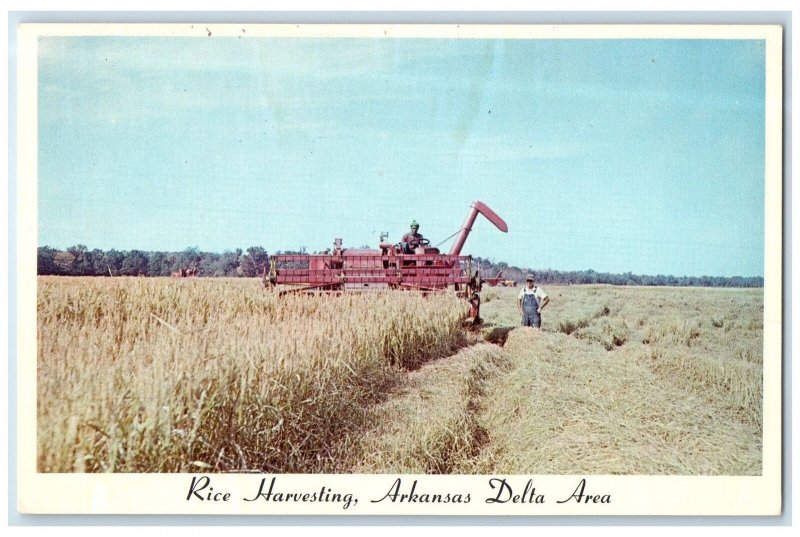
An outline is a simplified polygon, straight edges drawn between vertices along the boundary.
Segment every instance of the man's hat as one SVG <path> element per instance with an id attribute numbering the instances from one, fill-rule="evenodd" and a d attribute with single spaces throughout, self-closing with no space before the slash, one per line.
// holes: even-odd
<path id="1" fill-rule="evenodd" d="M 410 227 L 414 227 L 419 228 L 419 224 L 415 221 L 417 220 L 412 220 Z"/>
<path id="2" fill-rule="evenodd" d="M 527 274 L 526 279 L 526 281 L 534 281 L 534 275 L 532 274 Z"/>

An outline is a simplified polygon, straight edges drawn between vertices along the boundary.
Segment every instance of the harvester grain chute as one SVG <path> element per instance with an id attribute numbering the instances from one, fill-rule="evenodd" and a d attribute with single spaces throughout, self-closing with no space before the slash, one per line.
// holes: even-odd
<path id="1" fill-rule="evenodd" d="M 502 232 L 508 232 L 506 222 L 482 202 L 475 200 L 449 252 L 444 255 L 425 238 L 417 248 L 409 249 L 405 244 L 385 242 L 382 235 L 378 250 L 342 248 L 342 238 L 335 239 L 333 249 L 321 254 L 287 254 L 271 256 L 267 284 L 288 286 L 281 293 L 300 292 L 344 292 L 389 289 L 420 291 L 424 293 L 451 291 L 466 299 L 470 306 L 469 316 L 479 323 L 480 293 L 482 283 L 479 271 L 473 269 L 471 256 L 462 256 L 461 251 L 478 215 L 482 214 Z"/>

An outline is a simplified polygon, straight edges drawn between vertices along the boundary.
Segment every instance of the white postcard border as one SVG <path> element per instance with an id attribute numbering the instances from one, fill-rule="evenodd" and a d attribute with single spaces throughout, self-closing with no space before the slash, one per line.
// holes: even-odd
<path id="1" fill-rule="evenodd" d="M 17 137 L 18 141 L 17 224 L 17 330 L 18 508 L 25 513 L 114 514 L 164 514 L 487 515 L 778 515 L 781 511 L 781 468 L 782 212 L 782 29 L 778 26 L 738 25 L 413 25 L 380 24 L 362 25 L 300 24 L 257 25 L 187 24 L 25 24 L 18 29 Z M 228 501 L 199 500 L 189 494 L 192 480 L 203 474 L 44 474 L 36 473 L 36 367 L 37 125 L 37 39 L 41 36 L 66 35 L 193 36 L 207 38 L 207 26 L 214 36 L 237 36 L 244 26 L 248 36 L 305 37 L 433 38 L 574 39 L 762 39 L 766 40 L 765 191 L 764 407 L 763 476 L 730 477 L 644 476 L 518 476 L 268 475 L 208 474 L 215 493 L 230 493 Z M 359 502 L 343 509 L 343 502 L 298 502 L 244 501 L 255 495 L 263 478 L 269 484 L 274 476 L 276 492 L 313 492 L 330 488 L 332 494 L 353 493 Z M 415 487 L 416 494 L 469 494 L 470 503 L 375 502 L 388 492 L 398 478 L 404 493 Z M 608 495 L 612 503 L 584 504 L 558 501 L 569 497 L 584 477 L 588 494 Z M 502 479 L 522 497 L 518 503 L 489 503 Z M 533 489 L 530 498 L 544 495 L 544 505 L 525 500 L 524 491 Z"/>

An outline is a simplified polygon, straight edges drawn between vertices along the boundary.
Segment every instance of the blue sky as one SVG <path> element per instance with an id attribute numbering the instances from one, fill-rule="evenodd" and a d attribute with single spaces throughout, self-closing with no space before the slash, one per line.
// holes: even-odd
<path id="1" fill-rule="evenodd" d="M 415 218 L 434 245 L 458 230 L 473 199 L 483 200 L 508 222 L 509 234 L 500 233 L 485 220 L 479 221 L 463 252 L 525 267 L 680 275 L 763 276 L 764 240 L 764 41 L 735 40 L 557 40 L 42 37 L 39 42 L 39 243 L 62 248 L 79 243 L 101 249 L 182 250 L 190 246 L 217 252 L 259 244 L 271 251 L 303 247 L 321 251 L 341 236 L 346 246 L 376 245 L 381 230 L 397 241 Z"/>

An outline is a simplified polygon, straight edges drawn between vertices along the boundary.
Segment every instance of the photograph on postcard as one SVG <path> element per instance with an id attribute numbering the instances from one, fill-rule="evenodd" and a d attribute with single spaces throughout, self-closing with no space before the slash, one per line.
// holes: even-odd
<path id="1" fill-rule="evenodd" d="M 765 442 L 776 447 L 774 406 L 780 397 L 780 330 L 765 331 L 766 319 L 780 321 L 780 237 L 769 239 L 770 215 L 780 211 L 780 177 L 767 178 L 775 135 L 768 130 L 768 39 L 756 31 L 743 37 L 587 34 L 435 27 L 364 26 L 350 32 L 320 27 L 165 24 L 159 32 L 41 32 L 36 35 L 35 102 L 35 257 L 35 474 L 192 474 L 182 489 L 203 499 L 215 474 L 267 474 L 258 497 L 283 474 L 385 475 L 387 495 L 406 493 L 398 476 L 765 476 Z M 764 408 L 767 384 L 772 386 L 771 412 Z"/>

